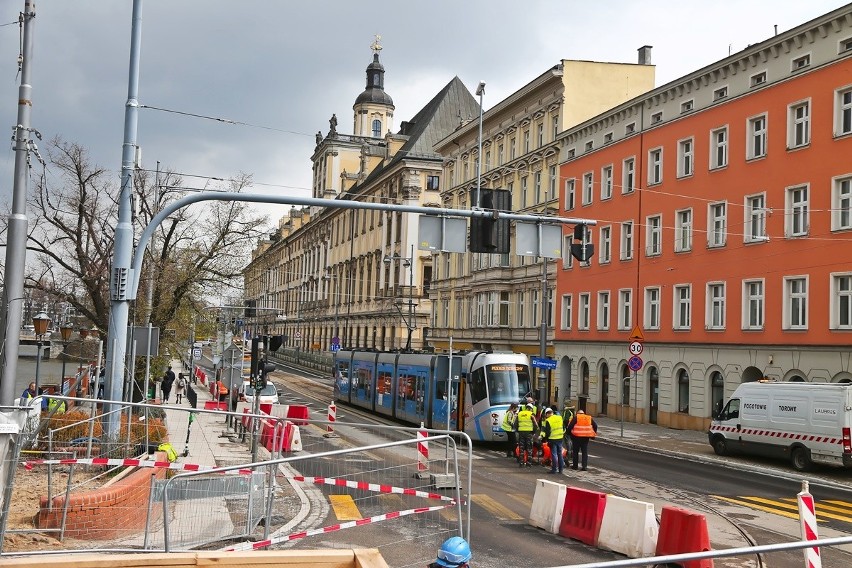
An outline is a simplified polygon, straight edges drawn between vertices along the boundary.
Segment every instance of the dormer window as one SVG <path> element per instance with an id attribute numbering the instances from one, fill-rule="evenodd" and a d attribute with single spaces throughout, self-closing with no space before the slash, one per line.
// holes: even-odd
<path id="1" fill-rule="evenodd" d="M 756 87 L 765 84 L 767 79 L 767 75 L 766 71 L 764 71 L 754 75 L 750 77 L 750 87 Z"/>

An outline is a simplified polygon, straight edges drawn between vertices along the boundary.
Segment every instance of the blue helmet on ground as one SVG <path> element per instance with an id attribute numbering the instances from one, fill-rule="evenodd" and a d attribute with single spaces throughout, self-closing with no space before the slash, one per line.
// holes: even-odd
<path id="1" fill-rule="evenodd" d="M 465 539 L 457 536 L 447 539 L 441 546 L 438 552 L 436 563 L 437 565 L 448 568 L 455 568 L 466 563 L 471 559 L 472 555 L 469 545 Z"/>

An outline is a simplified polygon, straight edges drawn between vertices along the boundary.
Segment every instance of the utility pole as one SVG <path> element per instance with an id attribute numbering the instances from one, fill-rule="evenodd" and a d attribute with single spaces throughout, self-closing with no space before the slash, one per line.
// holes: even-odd
<path id="1" fill-rule="evenodd" d="M 15 128 L 15 159 L 12 209 L 7 222 L 7 238 L 3 296 L 0 306 L 0 338 L 2 369 L 0 377 L 0 406 L 12 406 L 14 401 L 15 381 L 19 351 L 22 311 L 21 307 L 24 297 L 24 272 L 26 264 L 26 250 L 28 223 L 26 208 L 27 194 L 26 183 L 27 179 L 32 101 L 30 80 L 31 76 L 31 62 L 33 50 L 34 0 L 25 0 L 24 11 L 21 18 L 23 26 L 21 62 L 21 82 L 19 87 L 17 121 Z"/>
<path id="2" fill-rule="evenodd" d="M 110 339 L 107 346 L 107 353 L 105 385 L 107 400 L 122 400 L 122 379 L 126 356 L 127 330 L 131 297 L 129 293 L 133 278 L 131 267 L 134 240 L 132 203 L 133 181 L 137 151 L 138 97 L 139 71 L 141 55 L 141 24 L 142 0 L 133 0 L 128 87 L 128 95 L 125 108 L 124 139 L 122 150 L 122 162 L 121 185 L 118 203 L 118 220 L 115 232 L 115 249 L 111 273 L 110 290 L 111 304 L 109 333 Z M 111 404 L 107 404 L 104 409 L 105 415 L 104 431 L 106 440 L 113 440 L 118 437 L 120 426 L 120 417 Z"/>

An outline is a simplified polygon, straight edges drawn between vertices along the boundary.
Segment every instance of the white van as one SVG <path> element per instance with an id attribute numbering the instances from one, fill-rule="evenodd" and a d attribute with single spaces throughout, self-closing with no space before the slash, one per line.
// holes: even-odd
<path id="1" fill-rule="evenodd" d="M 852 427 L 852 384 L 759 381 L 740 384 L 722 410 L 713 417 L 708 434 L 710 443 L 718 456 L 734 452 L 788 458 L 796 470 L 807 471 L 813 463 L 852 468 L 852 439 L 849 434 Z"/>

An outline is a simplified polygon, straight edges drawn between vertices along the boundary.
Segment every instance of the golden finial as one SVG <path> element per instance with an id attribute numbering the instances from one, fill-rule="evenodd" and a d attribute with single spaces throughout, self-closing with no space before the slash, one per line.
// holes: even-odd
<path id="1" fill-rule="evenodd" d="M 382 47 L 379 43 L 381 39 L 381 35 L 377 34 L 375 36 L 375 40 L 371 45 L 371 50 L 372 50 L 377 54 L 381 51 Z"/>

